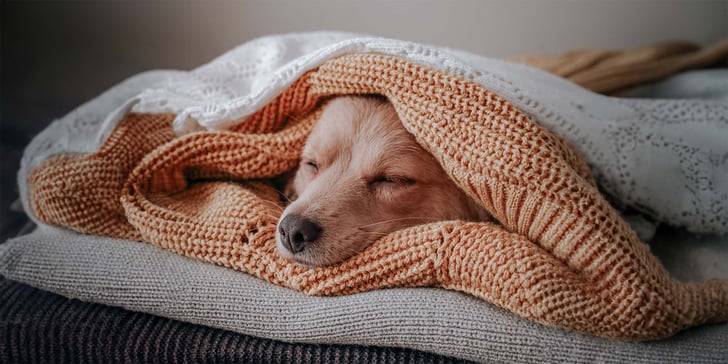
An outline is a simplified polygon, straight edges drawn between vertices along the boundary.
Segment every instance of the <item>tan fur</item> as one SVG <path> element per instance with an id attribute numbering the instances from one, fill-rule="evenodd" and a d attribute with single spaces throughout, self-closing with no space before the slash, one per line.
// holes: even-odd
<path id="1" fill-rule="evenodd" d="M 282 256 L 310 266 L 330 265 L 350 257 L 390 232 L 422 223 L 445 220 L 484 220 L 488 215 L 450 180 L 436 160 L 418 144 L 413 136 L 404 129 L 392 105 L 384 99 L 372 97 L 338 97 L 328 104 L 306 142 L 299 168 L 286 192 L 294 200 L 285 210 L 279 222 L 292 213 L 317 222 L 321 227 L 321 234 L 301 252 L 295 253 L 283 246 L 280 228 L 276 236 L 276 245 Z"/>

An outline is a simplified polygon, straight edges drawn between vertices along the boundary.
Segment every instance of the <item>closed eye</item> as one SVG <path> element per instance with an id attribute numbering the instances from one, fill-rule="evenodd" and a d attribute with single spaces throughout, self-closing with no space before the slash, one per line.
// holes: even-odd
<path id="1" fill-rule="evenodd" d="M 377 188 L 381 187 L 398 188 L 410 186 L 415 184 L 415 180 L 413 179 L 401 176 L 381 175 L 376 176 L 376 177 L 369 179 L 368 183 L 370 187 Z"/>
<path id="2" fill-rule="evenodd" d="M 317 174 L 318 172 L 319 167 L 317 162 L 313 160 L 308 159 L 304 159 L 302 162 L 302 166 L 307 169 L 314 174 Z"/>

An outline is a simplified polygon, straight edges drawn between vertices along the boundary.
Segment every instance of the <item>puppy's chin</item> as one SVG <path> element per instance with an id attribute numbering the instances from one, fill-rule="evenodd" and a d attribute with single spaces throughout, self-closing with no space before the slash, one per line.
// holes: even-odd
<path id="1" fill-rule="evenodd" d="M 284 258 L 297 264 L 309 268 L 315 268 L 328 266 L 333 265 L 340 262 L 345 260 L 350 257 L 342 257 L 338 259 L 329 259 L 332 257 L 326 257 L 327 259 L 321 259 L 322 255 L 318 255 L 313 252 L 309 251 L 294 254 L 289 251 L 284 247 L 278 246 L 278 250 L 280 255 Z"/>
<path id="2" fill-rule="evenodd" d="M 306 254 L 297 254 L 287 259 L 298 265 L 311 269 L 319 268 L 324 267 L 338 263 L 337 261 L 331 262 L 323 262 L 317 259 L 308 258 Z"/>
<path id="3" fill-rule="evenodd" d="M 283 245 L 278 234 L 276 234 L 276 247 L 281 257 L 308 268 L 314 268 L 328 266 L 343 262 L 360 252 L 373 243 L 373 241 L 366 244 L 354 244 L 355 246 L 343 248 L 339 245 L 338 249 L 327 249 L 333 240 L 328 238 L 321 241 L 318 241 L 311 246 L 307 247 L 304 251 L 297 253 L 293 253 Z"/>

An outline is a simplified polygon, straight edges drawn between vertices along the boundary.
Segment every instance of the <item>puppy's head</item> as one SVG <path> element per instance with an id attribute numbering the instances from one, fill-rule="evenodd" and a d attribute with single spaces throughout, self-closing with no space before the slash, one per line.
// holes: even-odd
<path id="1" fill-rule="evenodd" d="M 310 266 L 329 265 L 343 260 L 359 252 L 382 236 L 399 229 L 423 223 L 444 220 L 482 220 L 487 215 L 449 179 L 436 160 L 420 146 L 404 128 L 391 104 L 383 99 L 371 97 L 338 97 L 327 105 L 306 142 L 298 170 L 286 191 L 293 201 L 284 211 L 278 225 L 275 243 L 282 256 Z"/>

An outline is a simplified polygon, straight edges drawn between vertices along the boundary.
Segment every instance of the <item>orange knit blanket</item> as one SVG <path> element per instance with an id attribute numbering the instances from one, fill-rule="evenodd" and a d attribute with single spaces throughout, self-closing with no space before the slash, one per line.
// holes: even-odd
<path id="1" fill-rule="evenodd" d="M 663 338 L 692 325 L 728 320 L 728 281 L 688 284 L 675 281 L 597 190 L 585 163 L 571 148 L 506 101 L 475 83 L 390 56 L 361 54 L 336 58 L 309 72 L 262 109 L 228 132 L 199 132 L 177 137 L 171 131 L 172 114 L 128 114 L 97 152 L 83 156 L 60 155 L 44 162 L 28 177 L 32 210 L 43 221 L 87 233 L 149 242 L 184 255 L 243 271 L 271 282 L 315 295 L 349 294 L 382 287 L 437 286 L 466 292 L 538 322 L 604 337 L 632 340 Z M 268 179 L 293 168 L 323 102 L 335 94 L 384 94 L 394 105 L 404 125 L 439 162 L 456 183 L 480 203 L 498 220 L 499 224 L 448 221 L 417 226 L 390 234 L 351 259 L 330 267 L 307 269 L 280 258 L 275 248 L 274 231 L 282 207 Z"/>

